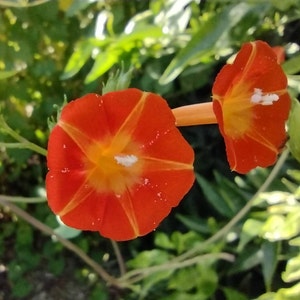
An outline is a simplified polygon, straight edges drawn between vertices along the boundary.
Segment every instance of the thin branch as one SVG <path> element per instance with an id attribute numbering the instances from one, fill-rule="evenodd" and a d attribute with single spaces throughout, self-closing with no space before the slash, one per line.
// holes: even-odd
<path id="1" fill-rule="evenodd" d="M 261 193 L 265 192 L 276 177 L 281 169 L 289 154 L 289 150 L 285 149 L 282 153 L 277 162 L 268 176 L 265 181 L 258 190 L 242 209 L 221 229 L 208 239 L 202 243 L 188 251 L 179 256 L 174 259 L 176 261 L 182 261 L 192 256 L 206 248 L 209 245 L 215 242 L 220 239 L 225 238 L 226 234 L 249 212 L 254 202 Z"/>
<path id="2" fill-rule="evenodd" d="M 20 135 L 7 124 L 2 115 L 0 115 L 0 122 L 1 126 L 0 130 L 3 132 L 8 134 L 17 141 L 24 146 L 22 147 L 25 148 L 26 148 L 36 152 L 42 155 L 46 156 L 47 154 L 47 150 L 29 141 Z M 11 145 L 11 144 L 12 143 L 8 144 Z"/>
<path id="3" fill-rule="evenodd" d="M 111 243 L 119 266 L 120 274 L 122 277 L 126 272 L 126 270 L 125 263 L 122 256 L 119 246 L 117 242 L 113 240 L 111 240 Z"/>
<path id="4" fill-rule="evenodd" d="M 55 233 L 52 229 L 35 218 L 17 206 L 10 202 L 5 201 L 0 195 L 0 204 L 9 208 L 11 211 L 24 220 L 42 232 L 48 235 L 56 238 L 64 247 L 68 249 L 75 254 L 95 271 L 107 284 L 116 286 L 117 288 L 119 285 L 118 280 L 107 273 L 98 263 L 93 260 L 84 252 L 77 246 L 68 240 Z"/>
<path id="5" fill-rule="evenodd" d="M 187 259 L 181 262 L 171 262 L 160 265 L 140 269 L 136 269 L 128 272 L 122 277 L 118 280 L 124 280 L 125 285 L 129 284 L 131 285 L 143 279 L 152 274 L 163 271 L 172 271 L 183 268 L 191 266 L 198 263 L 212 259 L 220 259 L 225 260 L 230 262 L 234 262 L 235 258 L 232 254 L 223 252 L 219 253 L 212 253 L 200 255 L 189 259 Z"/>
<path id="6" fill-rule="evenodd" d="M 44 197 L 28 197 L 14 196 L 0 195 L 0 199 L 1 199 L 8 202 L 31 203 L 36 203 L 45 202 L 48 200 Z"/>

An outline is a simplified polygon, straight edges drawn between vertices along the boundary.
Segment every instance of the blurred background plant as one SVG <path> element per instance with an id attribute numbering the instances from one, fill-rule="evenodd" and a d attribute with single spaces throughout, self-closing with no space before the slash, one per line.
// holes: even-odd
<path id="1" fill-rule="evenodd" d="M 286 150 L 274 169 L 256 169 L 244 177 L 229 171 L 222 139 L 215 125 L 183 128 L 182 133 L 195 149 L 195 171 L 198 177 L 192 189 L 155 232 L 133 241 L 114 244 L 95 233 L 74 231 L 61 225 L 46 204 L 44 182 L 46 171 L 45 150 L 49 133 L 47 119 L 56 114 L 56 105 L 61 106 L 65 98 L 71 100 L 89 92 L 101 93 L 103 85 L 122 65 L 133 72 L 130 86 L 161 94 L 173 107 L 210 100 L 212 83 L 219 70 L 244 42 L 260 38 L 273 46 L 284 46 L 286 53 L 286 62 L 282 65 L 288 76 L 291 95 L 297 99 L 300 91 L 300 57 L 299 53 L 300 5 L 297 0 L 236 1 L 232 0 L 134 0 L 130 1 L 116 0 L 0 0 L 0 107 L 1 111 L 0 148 L 0 299 L 209 299 L 300 299 L 300 219 L 299 188 L 300 178 L 299 163 Z M 294 121 L 290 122 L 291 134 L 297 135 L 299 103 L 295 101 Z M 291 145 L 294 156 L 299 158 L 299 141 L 295 140 L 296 145 Z M 54 232 L 62 236 L 61 243 L 54 238 Z"/>

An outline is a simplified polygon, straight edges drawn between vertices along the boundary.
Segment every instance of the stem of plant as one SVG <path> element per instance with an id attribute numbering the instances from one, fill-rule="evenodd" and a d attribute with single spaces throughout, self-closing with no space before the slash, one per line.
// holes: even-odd
<path id="1" fill-rule="evenodd" d="M 266 191 L 272 182 L 278 174 L 289 154 L 289 150 L 285 149 L 282 153 L 277 162 L 263 184 L 253 196 L 241 210 L 221 229 L 208 239 L 202 243 L 188 251 L 179 256 L 174 259 L 174 261 L 182 261 L 200 252 L 204 249 L 209 245 L 221 239 L 225 238 L 228 232 L 248 213 L 252 206 L 254 202 L 260 194 Z"/>
<path id="2" fill-rule="evenodd" d="M 13 147 L 16 148 L 24 148 L 29 149 L 44 156 L 48 155 L 47 154 L 47 150 L 29 141 L 20 135 L 9 126 L 4 119 L 3 116 L 0 116 L 0 122 L 2 127 L 1 130 L 9 135 L 17 141 L 20 143 L 8 143 L 7 146 L 11 148 Z M 5 143 L 2 144 L 5 146 Z"/>
<path id="3" fill-rule="evenodd" d="M 111 240 L 112 246 L 116 256 L 117 261 L 119 266 L 120 274 L 122 277 L 126 272 L 126 267 L 120 250 L 119 246 L 117 242 L 113 240 Z"/>
<path id="4" fill-rule="evenodd" d="M 207 247 L 211 244 L 221 239 L 225 238 L 227 233 L 248 213 L 252 206 L 254 202 L 260 194 L 266 191 L 274 179 L 275 179 L 283 165 L 289 154 L 289 150 L 287 148 L 281 155 L 276 164 L 263 184 L 259 189 L 243 208 L 239 212 L 234 218 L 230 221 L 220 230 L 218 232 L 202 243 L 188 251 L 164 264 L 140 269 L 136 269 L 132 271 L 128 272 L 119 279 L 122 280 L 126 280 L 126 284 L 132 284 L 139 281 L 144 278 L 156 272 L 167 270 L 173 270 L 185 267 L 193 264 L 199 261 L 201 258 L 206 257 L 213 254 L 205 254 L 196 256 L 198 255 L 196 254 L 208 248 Z M 216 253 L 215 255 L 219 254 L 221 259 L 226 259 L 222 256 L 223 254 L 230 255 L 228 253 Z M 230 258 L 227 255 L 227 260 L 232 261 L 234 258 L 231 254 Z"/>
<path id="5" fill-rule="evenodd" d="M 84 252 L 77 246 L 68 240 L 56 234 L 52 229 L 33 217 L 29 214 L 17 206 L 10 202 L 8 202 L 0 196 L 0 204 L 7 207 L 14 213 L 18 216 L 42 232 L 48 235 L 56 238 L 64 247 L 68 249 L 75 254 L 80 258 L 96 272 L 108 285 L 112 285 L 118 287 L 120 286 L 118 280 L 106 272 L 98 263 L 93 260 Z"/>
<path id="6" fill-rule="evenodd" d="M 8 202 L 28 203 L 38 203 L 45 202 L 48 200 L 44 197 L 28 197 L 14 196 L 0 195 L 0 199 L 1 199 Z"/>
<path id="7" fill-rule="evenodd" d="M 205 261 L 209 259 L 220 259 L 228 261 L 233 262 L 235 258 L 232 254 L 222 252 L 220 253 L 210 253 L 197 256 L 185 260 L 180 262 L 170 262 L 160 265 L 153 266 L 146 268 L 133 270 L 126 273 L 123 277 L 119 278 L 120 281 L 124 280 L 124 284 L 126 287 L 129 283 L 131 285 L 157 272 L 166 271 L 174 271 L 174 270 L 186 267 L 191 266 L 202 261 Z"/>

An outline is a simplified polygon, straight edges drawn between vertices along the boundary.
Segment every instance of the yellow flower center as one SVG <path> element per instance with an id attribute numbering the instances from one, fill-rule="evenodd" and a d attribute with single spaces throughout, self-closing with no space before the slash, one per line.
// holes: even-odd
<path id="1" fill-rule="evenodd" d="M 125 190 L 130 188 L 133 185 L 138 182 L 142 170 L 143 162 L 141 158 L 139 148 L 137 144 L 131 141 L 128 143 L 130 137 L 125 134 L 120 135 L 109 143 L 105 142 L 96 142 L 91 144 L 87 149 L 84 161 L 85 167 L 87 174 L 87 182 L 94 187 L 97 192 L 113 192 L 117 195 L 122 194 Z"/>
<path id="2" fill-rule="evenodd" d="M 226 135 L 230 136 L 232 138 L 239 138 L 245 134 L 249 129 L 252 123 L 253 115 L 252 108 L 254 105 L 251 101 L 252 92 L 246 84 L 242 83 L 237 83 L 239 84 L 233 85 L 232 89 L 227 92 L 222 102 L 223 104 L 222 108 L 223 112 L 224 131 Z M 218 100 L 218 97 L 215 98 Z"/>

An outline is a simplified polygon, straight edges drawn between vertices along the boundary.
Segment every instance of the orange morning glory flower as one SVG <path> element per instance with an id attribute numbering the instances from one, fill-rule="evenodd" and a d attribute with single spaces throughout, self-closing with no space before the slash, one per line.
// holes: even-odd
<path id="1" fill-rule="evenodd" d="M 231 169 L 240 173 L 246 173 L 257 166 L 266 167 L 275 163 L 278 154 L 286 141 L 285 123 L 288 117 L 290 109 L 290 98 L 287 91 L 287 78 L 277 60 L 277 56 L 273 50 L 267 43 L 259 41 L 244 44 L 232 64 L 225 65 L 219 73 L 214 83 L 212 91 L 213 102 L 181 107 L 173 110 L 178 126 L 218 123 L 221 133 L 225 140 L 227 156 Z"/>
<path id="2" fill-rule="evenodd" d="M 99 231 L 103 236 L 116 240 L 128 240 L 148 233 L 156 228 L 159 224 L 180 201 L 190 188 L 194 180 L 193 165 L 194 155 L 192 149 L 175 126 L 175 119 L 165 100 L 157 95 L 134 89 L 108 93 L 102 96 L 95 94 L 89 94 L 66 105 L 63 109 L 58 123 L 50 134 L 47 159 L 49 171 L 46 178 L 46 186 L 49 206 L 61 219 L 68 226 L 84 230 Z"/>

